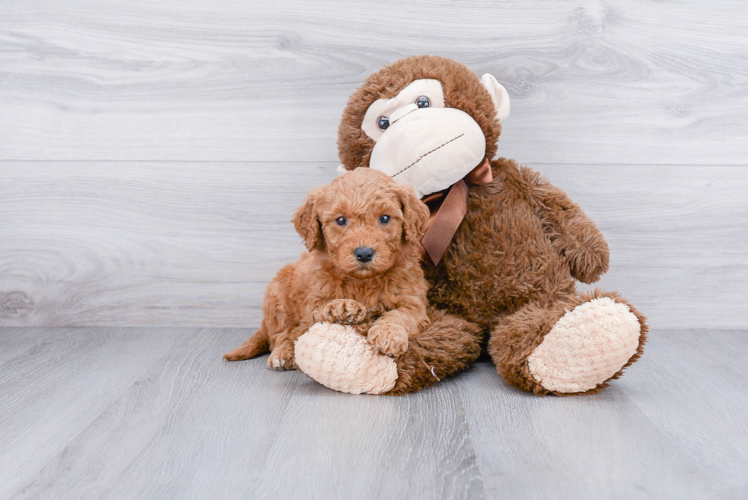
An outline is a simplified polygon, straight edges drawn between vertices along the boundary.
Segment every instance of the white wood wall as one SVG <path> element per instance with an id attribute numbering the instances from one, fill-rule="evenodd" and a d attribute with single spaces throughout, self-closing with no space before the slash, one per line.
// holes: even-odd
<path id="1" fill-rule="evenodd" d="M 454 57 L 479 73 L 491 72 L 508 88 L 513 108 L 501 138 L 500 154 L 533 166 L 570 194 L 600 226 L 612 248 L 612 267 L 599 285 L 622 292 L 646 314 L 655 328 L 747 328 L 748 318 L 748 5 L 745 1 L 534 1 L 500 2 L 426 0 L 417 2 L 257 0 L 3 0 L 0 4 L 0 325 L 140 325 L 257 326 L 264 288 L 281 264 L 296 258 L 302 247 L 288 219 L 309 188 L 334 178 L 337 124 L 349 94 L 373 71 L 406 55 L 430 53 Z"/>

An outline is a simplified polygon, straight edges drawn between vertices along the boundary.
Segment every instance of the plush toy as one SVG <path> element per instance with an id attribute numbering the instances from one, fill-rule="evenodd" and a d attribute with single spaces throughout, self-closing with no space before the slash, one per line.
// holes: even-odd
<path id="1" fill-rule="evenodd" d="M 339 128 L 338 147 L 344 170 L 367 167 L 383 171 L 399 182 L 411 185 L 432 211 L 429 228 L 422 240 L 424 269 L 431 286 L 429 303 L 443 312 L 432 316 L 432 327 L 425 339 L 414 339 L 405 355 L 388 360 L 339 325 L 318 324 L 298 340 L 295 359 L 300 369 L 325 386 L 348 392 L 401 394 L 418 390 L 460 370 L 477 356 L 473 346 L 484 333 L 488 338 L 487 350 L 504 380 L 517 388 L 537 394 L 573 395 L 597 393 L 641 356 L 647 330 L 644 316 L 615 292 L 577 293 L 574 279 L 592 284 L 608 269 L 609 247 L 592 221 L 560 190 L 532 170 L 505 158 L 494 159 L 502 122 L 510 112 L 507 92 L 490 73 L 479 78 L 462 64 L 442 57 L 421 56 L 401 60 L 375 73 L 350 97 Z M 367 369 L 389 363 L 392 381 L 373 389 L 366 385 Z"/>

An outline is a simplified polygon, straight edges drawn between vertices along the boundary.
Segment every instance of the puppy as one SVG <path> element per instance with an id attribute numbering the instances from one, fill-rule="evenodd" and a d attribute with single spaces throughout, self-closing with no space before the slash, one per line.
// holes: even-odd
<path id="1" fill-rule="evenodd" d="M 295 369 L 294 341 L 315 323 L 324 322 L 358 325 L 358 329 L 379 352 L 394 356 L 404 353 L 408 346 L 408 336 L 429 325 L 426 296 L 428 285 L 419 262 L 419 243 L 429 216 L 429 209 L 418 200 L 411 187 L 398 184 L 385 174 L 368 168 L 359 168 L 338 177 L 330 185 L 313 190 L 292 219 L 307 248 L 297 262 L 285 266 L 269 284 L 263 306 L 263 319 L 260 329 L 240 347 L 226 354 L 224 359 L 231 361 L 248 359 L 271 351 L 267 364 L 274 369 Z"/>

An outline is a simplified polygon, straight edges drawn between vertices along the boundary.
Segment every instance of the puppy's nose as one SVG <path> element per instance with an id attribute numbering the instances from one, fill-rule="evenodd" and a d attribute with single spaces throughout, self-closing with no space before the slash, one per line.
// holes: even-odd
<path id="1" fill-rule="evenodd" d="M 370 247 L 359 247 L 354 250 L 354 254 L 357 260 L 363 263 L 371 261 L 375 253 L 374 249 Z"/>

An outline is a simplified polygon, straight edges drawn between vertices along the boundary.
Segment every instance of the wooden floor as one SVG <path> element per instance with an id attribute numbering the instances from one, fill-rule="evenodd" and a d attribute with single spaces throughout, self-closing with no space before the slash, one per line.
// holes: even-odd
<path id="1" fill-rule="evenodd" d="M 490 361 L 482 361 L 458 377 L 418 394 L 399 398 L 346 395 L 330 391 L 297 372 L 268 371 L 264 358 L 235 364 L 221 361 L 221 354 L 251 334 L 248 329 L 131 328 L 3 328 L 0 337 L 0 498 L 430 498 L 744 498 L 748 493 L 748 379 L 743 365 L 748 357 L 748 331 L 663 330 L 653 332 L 644 357 L 606 391 L 594 397 L 540 398 L 516 391 L 499 380 Z"/>

